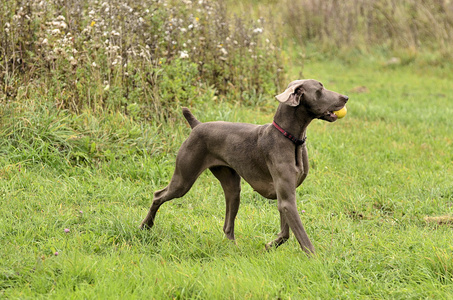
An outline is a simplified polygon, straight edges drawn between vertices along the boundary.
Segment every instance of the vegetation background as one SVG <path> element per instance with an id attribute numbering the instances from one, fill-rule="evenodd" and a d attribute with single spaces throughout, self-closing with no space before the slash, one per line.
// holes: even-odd
<path id="1" fill-rule="evenodd" d="M 241 299 L 356 298 L 453 298 L 453 246 L 451 242 L 453 206 L 453 94 L 453 2 L 448 0 L 244 1 L 219 1 L 123 0 L 29 1 L 13 0 L 0 3 L 0 298 L 237 298 Z M 243 182 L 242 202 L 237 221 L 237 246 L 224 238 L 222 231 L 224 208 L 223 192 L 213 176 L 206 172 L 186 196 L 162 206 L 154 229 L 145 232 L 137 229 L 152 200 L 152 193 L 166 185 L 172 174 L 177 149 L 190 131 L 182 117 L 180 107 L 188 105 L 201 121 L 224 120 L 262 124 L 270 122 L 277 105 L 273 98 L 290 80 L 316 77 L 328 88 L 349 95 L 348 116 L 333 124 L 315 120 L 309 128 L 310 175 L 297 192 L 300 215 L 318 253 L 314 258 L 306 258 L 293 238 L 275 251 L 264 252 L 264 243 L 274 238 L 280 226 L 275 202 L 264 200 Z"/>

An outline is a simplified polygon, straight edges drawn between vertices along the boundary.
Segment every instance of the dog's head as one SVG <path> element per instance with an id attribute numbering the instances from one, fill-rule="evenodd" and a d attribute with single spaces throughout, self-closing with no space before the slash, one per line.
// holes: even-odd
<path id="1" fill-rule="evenodd" d="M 297 80 L 290 83 L 284 92 L 276 96 L 278 101 L 284 104 L 295 107 L 302 105 L 305 109 L 312 117 L 332 122 L 336 121 L 337 117 L 333 112 L 342 109 L 348 100 L 348 96 L 342 95 L 338 93 L 325 89 L 322 83 L 315 80 L 309 79 L 307 80 Z"/>

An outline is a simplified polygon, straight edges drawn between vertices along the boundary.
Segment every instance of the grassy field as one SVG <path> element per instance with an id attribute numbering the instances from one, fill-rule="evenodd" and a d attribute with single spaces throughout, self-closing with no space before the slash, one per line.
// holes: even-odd
<path id="1" fill-rule="evenodd" d="M 311 170 L 307 180 L 297 191 L 299 209 L 304 224 L 317 250 L 317 257 L 307 258 L 293 237 L 276 251 L 266 252 L 263 245 L 274 238 L 280 228 L 276 203 L 263 199 L 243 183 L 242 201 L 236 228 L 237 246 L 227 240 L 222 231 L 224 208 L 223 191 L 213 176 L 205 172 L 186 196 L 161 206 L 154 229 L 142 232 L 137 228 L 152 202 L 152 193 L 166 185 L 172 173 L 177 149 L 189 132 L 181 116 L 174 123 L 146 124 L 136 122 L 129 116 L 108 113 L 102 120 L 92 118 L 89 112 L 74 116 L 61 111 L 61 125 L 51 118 L 46 124 L 45 116 L 56 112 L 51 109 L 43 111 L 38 104 L 25 115 L 7 115 L 4 109 L 2 118 L 16 118 L 16 131 L 2 131 L 0 167 L 0 298 L 53 298 L 76 299 L 84 298 L 221 299 L 300 299 L 304 298 L 335 299 L 408 299 L 451 299 L 453 295 L 453 231 L 451 223 L 441 224 L 425 217 L 453 216 L 453 142 L 452 73 L 439 67 L 388 65 L 378 60 L 352 63 L 306 59 L 304 68 L 290 67 L 288 78 L 317 78 L 328 88 L 349 95 L 348 115 L 334 124 L 314 120 L 307 133 Z M 256 107 L 244 107 L 225 102 L 196 104 L 190 109 L 201 121 L 222 120 L 261 123 L 270 122 L 277 104 L 269 94 Z M 62 159 L 45 145 L 58 138 L 69 139 L 72 133 L 65 131 L 68 124 L 84 124 L 84 130 L 93 132 L 100 138 L 105 135 L 113 136 L 104 144 L 82 140 L 91 151 Z M 122 154 L 96 164 L 70 163 L 76 157 L 82 159 L 100 149 Z M 8 144 L 14 133 L 21 135 L 14 140 L 33 140 L 26 152 L 20 145 Z M 129 149 L 127 145 L 140 143 L 152 155 L 144 155 Z"/>

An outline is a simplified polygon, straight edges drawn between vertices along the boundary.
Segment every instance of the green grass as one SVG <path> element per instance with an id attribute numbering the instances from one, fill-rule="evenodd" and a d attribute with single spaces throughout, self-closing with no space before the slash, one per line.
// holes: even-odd
<path id="1" fill-rule="evenodd" d="M 237 246 L 227 240 L 222 233 L 224 202 L 222 189 L 212 174 L 203 174 L 186 197 L 164 204 L 158 213 L 155 228 L 146 232 L 137 229 L 151 203 L 153 192 L 165 186 L 171 176 L 177 149 L 189 132 L 181 116 L 175 123 L 145 124 L 121 115 L 108 115 L 97 119 L 88 112 L 77 116 L 38 107 L 13 115 L 3 114 L 3 125 L 8 118 L 17 118 L 14 129 L 2 127 L 0 168 L 0 298 L 102 298 L 297 299 L 309 298 L 330 299 L 401 299 L 449 299 L 453 297 L 453 250 L 451 225 L 439 225 L 425 222 L 423 217 L 453 215 L 453 115 L 450 73 L 440 68 L 409 66 L 386 66 L 378 61 L 354 63 L 305 61 L 304 77 L 320 79 L 327 88 L 349 95 L 348 115 L 334 124 L 314 120 L 308 131 L 308 146 L 311 168 L 307 181 L 297 190 L 298 206 L 304 224 L 317 250 L 316 258 L 306 258 L 294 237 L 275 251 L 266 252 L 263 245 L 274 238 L 280 228 L 276 203 L 263 199 L 244 182 L 236 229 Z M 270 122 L 277 104 L 268 94 L 260 106 L 247 108 L 226 103 L 195 105 L 191 110 L 201 121 L 218 120 L 264 123 Z M 288 78 L 297 79 L 301 70 L 292 67 Z M 366 86 L 365 93 L 353 92 L 358 86 Z M 76 139 L 82 135 L 91 137 L 89 141 Z M 58 151 L 52 145 L 64 145 Z"/>

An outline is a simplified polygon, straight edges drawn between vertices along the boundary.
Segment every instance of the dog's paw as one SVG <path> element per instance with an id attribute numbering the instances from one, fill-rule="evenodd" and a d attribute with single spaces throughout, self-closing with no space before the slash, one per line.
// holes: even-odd
<path id="1" fill-rule="evenodd" d="M 149 229 L 153 226 L 149 226 L 149 225 L 145 223 L 140 223 L 142 224 L 138 227 L 140 230 L 143 230 Z"/>
<path id="2" fill-rule="evenodd" d="M 274 245 L 274 244 L 273 240 L 272 242 L 270 242 L 266 244 L 265 243 L 265 247 L 266 251 L 270 251 L 276 248 Z"/>

